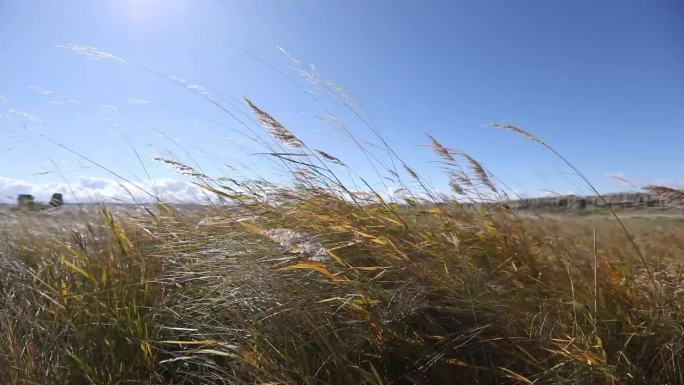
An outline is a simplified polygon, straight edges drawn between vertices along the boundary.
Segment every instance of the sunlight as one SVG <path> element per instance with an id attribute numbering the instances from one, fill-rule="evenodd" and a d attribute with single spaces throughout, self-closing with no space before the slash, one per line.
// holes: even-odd
<path id="1" fill-rule="evenodd" d="M 162 2 L 159 0 L 129 0 L 125 2 L 125 3 L 130 12 L 136 14 L 148 14 L 153 11 L 158 9 Z"/>
<path id="2" fill-rule="evenodd" d="M 170 7 L 170 3 L 159 0 L 127 0 L 120 3 L 127 20 L 137 29 L 143 26 L 147 26 L 151 22 L 161 20 L 163 15 Z"/>

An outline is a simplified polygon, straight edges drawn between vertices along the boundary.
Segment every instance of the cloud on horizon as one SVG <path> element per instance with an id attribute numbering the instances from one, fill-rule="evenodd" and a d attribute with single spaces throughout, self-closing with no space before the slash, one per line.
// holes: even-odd
<path id="1" fill-rule="evenodd" d="M 165 201 L 172 202 L 206 202 L 206 197 L 203 190 L 187 181 L 175 179 L 160 179 L 133 184 L 106 178 L 83 177 L 83 176 L 72 181 L 68 184 L 64 182 L 46 183 L 30 182 L 24 180 L 0 177 L 0 203 L 14 203 L 18 194 L 32 194 L 39 201 L 47 202 L 53 193 L 62 193 L 66 202 L 71 203 L 79 202 L 83 203 L 105 201 L 130 202 L 149 202 L 154 199 L 140 189 L 155 195 L 155 189 L 158 197 Z"/>

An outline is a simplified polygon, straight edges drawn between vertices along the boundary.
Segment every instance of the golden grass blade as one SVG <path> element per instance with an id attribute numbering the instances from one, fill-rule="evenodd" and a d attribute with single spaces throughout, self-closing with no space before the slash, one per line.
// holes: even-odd
<path id="1" fill-rule="evenodd" d="M 96 284 L 97 282 L 94 277 L 80 267 L 68 261 L 63 257 L 61 260 L 61 263 L 80 275 Z"/>
<path id="2" fill-rule="evenodd" d="M 155 342 L 165 344 L 186 345 L 214 345 L 219 343 L 219 341 L 215 340 L 162 340 L 161 341 L 157 341 Z"/>
<path id="3" fill-rule="evenodd" d="M 282 272 L 300 269 L 307 270 L 312 270 L 317 272 L 323 275 L 328 278 L 332 281 L 343 281 L 343 280 L 329 271 L 324 264 L 317 262 L 304 262 L 291 265 L 276 269 L 276 271 Z"/>

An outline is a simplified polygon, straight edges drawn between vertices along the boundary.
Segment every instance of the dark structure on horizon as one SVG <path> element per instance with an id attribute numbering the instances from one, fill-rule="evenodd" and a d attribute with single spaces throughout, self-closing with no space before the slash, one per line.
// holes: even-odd
<path id="1" fill-rule="evenodd" d="M 52 196 L 50 201 L 49 204 L 54 207 L 58 207 L 63 205 L 64 204 L 63 197 L 62 193 L 54 193 Z"/>
<path id="2" fill-rule="evenodd" d="M 19 194 L 17 197 L 17 207 L 21 209 L 29 209 L 33 210 L 40 209 L 45 209 L 51 207 L 59 207 L 64 205 L 63 193 L 53 193 L 48 205 L 42 204 L 36 202 L 33 195 L 29 194 Z"/>
<path id="3" fill-rule="evenodd" d="M 33 195 L 29 194 L 19 194 L 17 198 L 17 204 L 19 207 L 23 207 L 28 208 L 32 207 L 36 204 L 35 203 Z"/>
<path id="4" fill-rule="evenodd" d="M 517 209 L 543 209 L 580 210 L 607 207 L 638 208 L 654 207 L 661 208 L 679 207 L 681 202 L 670 200 L 653 193 L 634 192 L 632 193 L 620 193 L 602 195 L 602 199 L 597 196 L 585 196 L 569 195 L 523 199 L 506 202 L 509 207 Z"/>

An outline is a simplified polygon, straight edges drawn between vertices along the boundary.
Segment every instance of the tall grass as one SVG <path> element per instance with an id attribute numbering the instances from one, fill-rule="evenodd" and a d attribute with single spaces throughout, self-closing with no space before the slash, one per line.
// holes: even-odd
<path id="1" fill-rule="evenodd" d="M 230 207 L 197 208 L 180 213 L 163 205 L 148 213 L 116 218 L 107 210 L 83 215 L 81 230 L 45 235 L 55 229 L 7 233 L 2 253 L 0 377 L 3 383 L 91 383 L 95 384 L 150 383 L 434 384 L 449 383 L 682 383 L 683 346 L 682 223 L 661 218 L 663 229 L 634 220 L 632 228 L 647 266 L 608 218 L 597 218 L 592 228 L 586 219 L 539 219 L 523 216 L 498 205 L 467 205 L 454 200 L 433 204 L 406 197 L 407 205 L 384 201 L 379 194 L 355 199 L 314 164 L 314 171 L 298 173 L 297 185 L 287 188 L 261 184 L 224 187 L 206 184 L 206 188 L 236 203 Z M 286 254 L 268 238 L 268 229 L 285 228 L 304 233 L 321 243 L 328 255 L 324 262 L 305 254 Z M 473 189 L 486 184 L 477 168 L 475 174 L 460 174 L 460 182 Z"/>
<path id="2" fill-rule="evenodd" d="M 159 203 L 138 212 L 84 211 L 65 224 L 51 225 L 28 214 L 3 230 L 0 256 L 0 383 L 7 384 L 524 384 L 684 384 L 684 223 L 676 219 L 601 217 L 538 218 L 513 211 L 500 202 L 509 190 L 480 162 L 468 154 L 448 148 L 433 137 L 427 138 L 453 191 L 450 195 L 438 194 L 428 180 L 398 156 L 342 90 L 309 74 L 375 133 L 386 157 L 381 160 L 354 140 L 379 175 L 404 184 L 399 200 L 388 199 L 330 150 L 314 149 L 254 102 L 245 102 L 274 141 L 268 142 L 250 131 L 291 177 L 289 185 L 257 180 L 215 179 L 174 159 L 158 159 L 197 180 L 197 185 L 231 205 L 208 207 L 174 207 Z M 272 229 L 289 229 L 321 244 L 326 256 L 312 255 L 307 248 L 284 250 L 270 235 Z M 552 147 L 525 130 L 504 126 L 554 151 Z M 204 89 L 173 80 L 218 104 Z M 680 197 L 681 191 L 650 187 L 654 191 Z M 105 53 L 89 48 L 90 55 L 112 59 Z"/>

